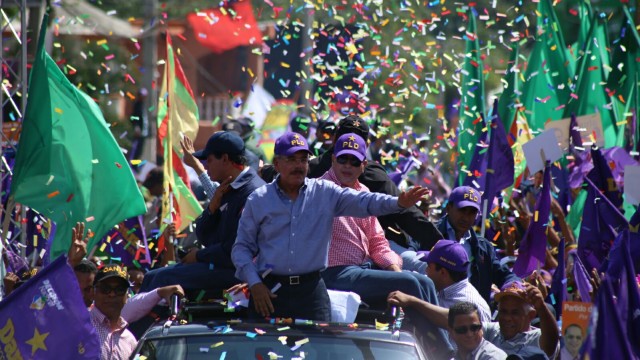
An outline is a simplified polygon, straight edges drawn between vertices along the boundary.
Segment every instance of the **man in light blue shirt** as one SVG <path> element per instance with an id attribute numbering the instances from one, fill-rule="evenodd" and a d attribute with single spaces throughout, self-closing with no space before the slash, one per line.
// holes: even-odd
<path id="1" fill-rule="evenodd" d="M 307 142 L 301 135 L 288 132 L 276 140 L 274 165 L 279 174 L 273 182 L 257 189 L 248 199 L 239 223 L 238 235 L 232 251 L 232 260 L 237 268 L 236 277 L 247 283 L 251 290 L 250 315 L 290 317 L 324 321 L 330 321 L 330 303 L 328 293 L 319 272 L 328 267 L 328 250 L 331 239 L 333 219 L 338 216 L 368 217 L 394 213 L 413 205 L 427 193 L 426 189 L 417 187 L 396 197 L 375 193 L 359 192 L 349 188 L 342 188 L 329 181 L 306 178 L 310 153 Z"/>

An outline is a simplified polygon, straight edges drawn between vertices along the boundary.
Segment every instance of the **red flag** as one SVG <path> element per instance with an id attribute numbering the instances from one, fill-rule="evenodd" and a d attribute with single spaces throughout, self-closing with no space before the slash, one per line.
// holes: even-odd
<path id="1" fill-rule="evenodd" d="M 187 18 L 199 43 L 207 47 L 215 53 L 221 53 L 235 48 L 241 46 L 258 45 L 262 45 L 262 34 L 258 26 L 254 16 L 252 6 L 249 0 L 230 3 L 222 7 L 204 10 L 194 13 L 189 14 Z"/>

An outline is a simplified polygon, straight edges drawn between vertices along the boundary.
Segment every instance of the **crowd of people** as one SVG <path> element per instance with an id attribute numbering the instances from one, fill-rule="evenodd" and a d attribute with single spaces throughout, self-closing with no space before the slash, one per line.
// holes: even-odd
<path id="1" fill-rule="evenodd" d="M 124 359 L 130 356 L 137 342 L 127 326 L 145 317 L 159 303 L 166 302 L 173 293 L 182 296 L 205 291 L 209 297 L 222 298 L 225 292 L 250 294 L 247 317 L 252 320 L 279 317 L 331 322 L 331 301 L 327 290 L 356 292 L 367 305 L 384 312 L 390 306 L 401 307 L 422 346 L 434 359 L 575 359 L 587 330 L 576 325 L 568 328 L 561 338 L 555 309 L 556 301 L 550 294 L 551 274 L 565 263 L 570 299 L 589 302 L 574 284 L 570 251 L 576 247 L 576 239 L 567 220 L 567 210 L 557 199 L 552 200 L 553 225 L 547 229 L 547 259 L 523 279 L 511 271 L 516 250 L 535 214 L 536 197 L 542 183 L 541 173 L 530 175 L 491 215 L 485 236 L 477 233 L 483 190 L 468 186 L 449 187 L 439 172 L 423 163 L 398 179 L 375 158 L 385 141 L 375 137 L 368 123 L 358 116 L 348 115 L 332 126 L 323 125 L 311 147 L 305 134 L 288 131 L 276 140 L 272 164 L 266 164 L 264 156 L 249 150 L 243 120 L 235 120 L 210 137 L 204 149 L 196 151 L 190 139 L 183 139 L 184 163 L 195 171 L 206 195 L 203 212 L 194 222 L 196 243 L 189 249 L 178 249 L 170 239 L 178 234 L 171 223 L 160 236 L 166 239 L 157 251 L 155 268 L 147 272 L 135 267 L 126 269 L 116 264 L 99 264 L 87 257 L 85 224 L 77 223 L 68 257 L 100 341 L 102 359 Z M 162 195 L 162 171 L 153 169 L 143 183 L 153 198 Z M 9 273 L 4 280 L 5 295 L 14 288 L 19 276 Z M 411 158 L 422 150 L 418 143 L 404 150 L 402 157 Z M 593 271 L 590 297 L 598 290 L 598 273 Z M 158 200 L 154 201 L 147 218 L 157 220 Z"/>

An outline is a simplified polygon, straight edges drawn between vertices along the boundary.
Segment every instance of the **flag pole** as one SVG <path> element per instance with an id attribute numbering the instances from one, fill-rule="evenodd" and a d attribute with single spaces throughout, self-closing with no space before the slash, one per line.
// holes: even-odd
<path id="1" fill-rule="evenodd" d="M 547 159 L 543 148 L 540 151 L 540 155 L 542 159 L 544 165 L 543 172 L 543 180 L 544 178 L 545 172 L 547 171 L 547 167 L 546 169 L 547 163 Z M 540 272 L 541 264 L 539 260 L 539 259 L 536 258 L 537 266 L 536 273 L 539 274 Z M 543 181 L 543 187 L 544 185 L 544 179 Z M 551 188 L 551 184 L 550 182 L 550 186 Z M 546 243 L 546 239 L 545 237 L 545 241 Z M 545 249 L 545 253 L 546 255 L 546 251 Z M 546 230 L 545 233 L 546 235 Z M 546 249 L 546 244 L 545 247 Z"/>
<path id="2" fill-rule="evenodd" d="M 167 225 L 169 225 L 173 222 L 174 202 L 174 195 L 172 190 L 169 194 L 169 218 L 166 220 L 168 221 Z M 171 242 L 171 244 L 176 245 L 174 242 L 175 240 L 173 236 L 169 234 L 167 241 Z"/>
<path id="3" fill-rule="evenodd" d="M 486 196 L 486 192 L 490 187 L 491 180 L 493 176 L 493 172 L 496 169 L 487 169 L 485 176 L 486 176 L 485 187 L 483 194 L 482 207 L 482 215 L 480 236 L 483 237 L 485 236 L 486 226 L 486 222 L 488 207 L 488 196 Z M 493 145 L 494 134 L 494 130 L 492 126 L 497 114 L 493 113 L 489 123 L 486 125 L 488 130 L 491 131 L 488 136 L 489 142 L 489 147 Z M 492 151 L 489 151 L 487 160 L 488 164 L 492 164 Z M 495 113 L 496 106 L 494 106 L 494 111 Z"/>
<path id="4" fill-rule="evenodd" d="M 485 221 L 486 223 L 487 211 L 488 203 L 488 199 L 483 199 L 482 219 L 481 228 L 481 237 L 484 237 L 486 228 Z"/>

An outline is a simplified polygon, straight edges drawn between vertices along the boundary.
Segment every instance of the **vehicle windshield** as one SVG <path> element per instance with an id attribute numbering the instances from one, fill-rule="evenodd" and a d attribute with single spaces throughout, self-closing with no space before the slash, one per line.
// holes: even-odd
<path id="1" fill-rule="evenodd" d="M 329 337 L 325 336 L 306 338 L 299 336 L 275 336 L 263 335 L 252 338 L 242 335 L 229 335 L 225 336 L 203 336 L 171 337 L 151 339 L 146 340 L 135 359 L 145 360 L 218 359 L 230 360 L 263 359 L 303 359 L 307 360 L 364 359 L 421 359 L 415 347 L 407 344 L 368 339 L 356 339 Z"/>

